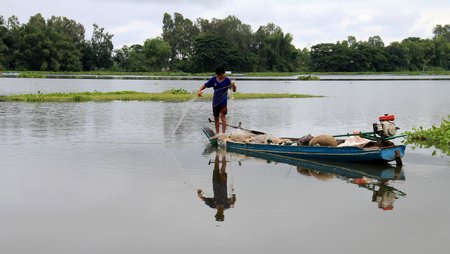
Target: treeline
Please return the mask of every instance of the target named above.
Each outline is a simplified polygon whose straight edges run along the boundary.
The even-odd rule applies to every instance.
[[[20,24],[17,17],[13,16],[5,22],[4,18],[0,15],[0,69],[12,70],[69,71],[75,71],[105,69],[109,69],[113,67],[113,44],[111,40],[113,36],[94,24],[93,34],[91,40],[85,40],[85,28],[79,23],[65,17],[56,17],[54,16],[47,20],[44,19],[41,14],[37,14],[29,19],[28,23],[24,24]]]
[[[423,39],[415,37],[411,37],[398,42],[394,42],[386,47],[379,36],[370,37],[368,41],[357,41],[354,36],[349,36],[347,40],[335,43],[324,43],[313,46],[310,53],[309,66],[311,70],[323,72],[371,72],[412,71],[435,71],[450,70],[450,25],[441,26],[437,25],[434,29],[434,35],[433,39]]]
[[[433,39],[407,38],[400,42],[394,42],[386,46],[379,36],[370,37],[367,41],[357,41],[354,36],[350,36],[345,40],[334,43],[324,43],[315,45],[308,49],[298,49],[292,44],[293,38],[290,33],[286,33],[278,26],[272,23],[259,27],[255,33],[250,25],[242,23],[236,16],[209,20],[201,18],[193,21],[178,13],[172,15],[165,13],[162,22],[162,36],[145,40],[143,44],[127,45],[115,50],[112,41],[113,35],[97,25],[93,24],[93,33],[90,39],[85,39],[85,28],[80,23],[65,17],[52,17],[46,20],[41,14],[34,15],[24,24],[20,24],[17,17],[13,16],[6,20],[0,15],[0,70],[77,71],[91,71],[95,70],[141,72],[169,71],[200,72],[210,72],[219,64],[225,65],[227,69],[239,72],[272,71],[280,72],[307,71],[343,72],[372,71],[413,71],[450,70],[450,25],[438,25],[433,28]]]

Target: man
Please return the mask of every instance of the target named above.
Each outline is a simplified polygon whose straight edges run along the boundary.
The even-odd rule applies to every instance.
[[[211,78],[204,84],[200,87],[197,93],[197,97],[202,97],[204,89],[212,87],[214,89],[213,104],[213,112],[215,124],[216,135],[218,135],[220,130],[220,120],[222,123],[222,133],[225,133],[226,129],[227,99],[227,93],[230,88],[235,92],[237,88],[235,83],[225,76],[225,70],[223,66],[218,66],[215,71],[216,75]]]

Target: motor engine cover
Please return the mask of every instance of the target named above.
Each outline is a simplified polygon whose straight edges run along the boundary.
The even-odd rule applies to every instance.
[[[390,136],[394,136],[396,133],[397,129],[394,123],[389,121],[382,121],[381,123],[383,132],[383,136],[389,137]]]

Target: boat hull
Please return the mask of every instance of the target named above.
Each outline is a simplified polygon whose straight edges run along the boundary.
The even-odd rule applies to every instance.
[[[401,159],[404,155],[405,151],[405,146],[403,145],[384,147],[380,148],[364,149],[356,147],[340,147],[318,146],[291,146],[262,144],[240,143],[238,142],[228,141],[223,143],[228,150],[246,152],[248,151],[253,152],[266,153],[285,156],[294,158],[316,160],[342,161],[347,162],[379,161],[383,161],[387,162]],[[210,139],[215,134],[210,128],[204,127],[202,130],[208,138],[211,144],[216,145],[219,143],[217,139]]]
[[[288,146],[276,145],[254,144],[239,143],[230,141],[226,142],[226,148],[231,150],[248,151],[266,153],[291,157],[294,158],[319,160],[342,161],[356,162],[361,161],[393,161],[404,156],[405,146],[402,145],[368,150],[355,147],[338,147],[316,146]]]

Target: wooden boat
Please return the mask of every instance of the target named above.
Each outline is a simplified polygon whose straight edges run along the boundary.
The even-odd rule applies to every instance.
[[[368,162],[383,161],[385,162],[396,161],[398,165],[402,164],[401,159],[404,155],[405,149],[405,145],[374,146],[369,148],[349,147],[311,146],[294,146],[265,144],[258,144],[229,141],[225,141],[223,145],[229,150],[240,152],[251,152],[277,155],[294,158],[313,160],[338,161],[351,162]],[[202,130],[213,145],[218,145],[218,139],[214,137],[214,132],[208,127],[204,127]]]

